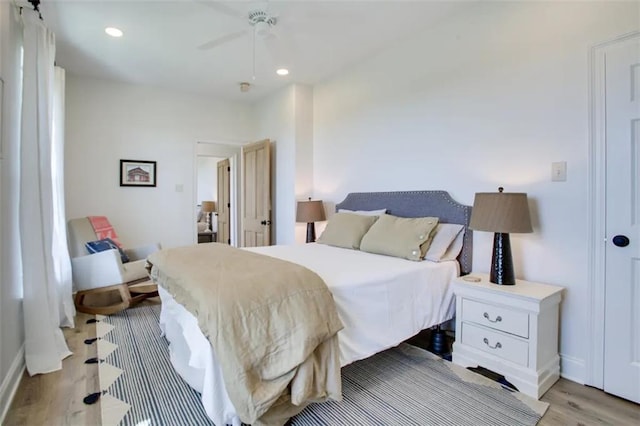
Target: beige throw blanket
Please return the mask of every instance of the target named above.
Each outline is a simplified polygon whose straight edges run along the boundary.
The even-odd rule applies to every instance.
[[[326,285],[318,275],[300,265],[220,244],[199,244],[201,245],[162,250],[154,253],[147,259],[151,265],[151,277],[197,318],[202,332],[210,341],[221,367],[227,392],[241,420],[248,424],[280,425],[303,409],[308,403],[341,398],[340,364],[337,332],[343,328],[331,294]]]

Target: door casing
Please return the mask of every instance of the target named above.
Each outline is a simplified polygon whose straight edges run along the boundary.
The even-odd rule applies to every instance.
[[[589,187],[589,203],[590,207],[589,216],[589,264],[587,319],[590,332],[587,336],[588,347],[586,361],[584,383],[600,389],[604,389],[604,352],[605,290],[606,278],[605,271],[606,235],[605,211],[606,207],[606,158],[605,154],[606,128],[604,56],[608,47],[640,36],[640,32],[632,32],[594,46],[590,50],[589,54],[590,66],[589,74],[590,88],[590,112]]]

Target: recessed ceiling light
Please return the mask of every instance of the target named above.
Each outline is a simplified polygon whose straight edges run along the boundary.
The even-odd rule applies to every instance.
[[[114,27],[108,27],[106,28],[105,29],[105,33],[113,37],[121,37],[123,36],[123,32],[119,29]]]
[[[281,68],[277,70],[276,73],[281,76],[285,76],[289,74],[289,70],[284,68]]]

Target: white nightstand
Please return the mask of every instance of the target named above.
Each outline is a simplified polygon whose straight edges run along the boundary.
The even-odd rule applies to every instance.
[[[507,286],[491,284],[487,274],[473,273],[465,277],[480,277],[480,282],[470,282],[461,277],[454,281],[454,289],[456,296],[456,336],[453,348],[453,362],[462,366],[480,366],[501,374],[522,392],[538,399],[559,379],[558,333],[559,329],[559,305],[561,298],[562,287],[517,280],[516,285]]]

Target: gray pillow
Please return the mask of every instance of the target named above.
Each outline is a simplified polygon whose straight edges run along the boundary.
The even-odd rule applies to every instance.
[[[430,244],[435,229],[438,223],[438,217],[407,218],[403,218],[387,214],[383,214],[371,227],[362,239],[360,249],[367,252],[405,258],[409,260],[418,261],[422,260]]]
[[[350,213],[336,213],[330,218],[324,231],[317,240],[318,243],[339,247],[353,249],[358,249],[362,238],[369,229],[377,220],[379,216],[367,216]]]

